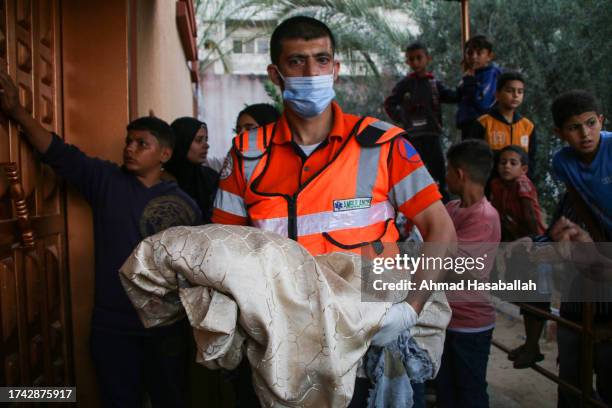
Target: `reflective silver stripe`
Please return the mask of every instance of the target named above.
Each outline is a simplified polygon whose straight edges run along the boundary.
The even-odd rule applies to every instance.
[[[349,211],[334,212],[332,211],[316,213],[297,217],[297,227],[298,235],[301,236],[353,228],[362,228],[395,217],[395,210],[387,200],[368,208]],[[254,226],[286,236],[288,232],[288,221],[286,217],[261,220],[253,220]]]
[[[377,121],[372,123],[371,123],[367,126],[372,126],[376,128],[381,130],[386,131],[396,126],[383,121]]]
[[[381,150],[380,146],[376,146],[372,147],[360,147],[360,154],[358,168],[356,191],[355,197],[373,197],[373,190],[378,172],[378,165]]]
[[[244,174],[245,182],[248,184],[253,174],[254,170],[258,163],[259,163],[260,159],[255,159],[251,160],[247,158],[243,158],[244,168]]]
[[[263,152],[259,149],[257,145],[258,133],[258,129],[257,128],[249,130],[248,135],[248,151],[243,155],[244,175],[246,184],[249,182],[253,174],[255,168],[260,160],[256,159],[251,160],[250,157],[256,157],[260,156]]]
[[[251,220],[253,225],[258,228],[268,231],[274,232],[280,235],[288,236],[288,217],[282,217],[280,218],[275,218],[259,220]]]
[[[256,128],[254,129],[249,130],[249,148],[248,152],[250,153],[254,153],[262,151],[257,147],[257,128]]]
[[[214,207],[223,211],[239,216],[243,217],[247,217],[246,209],[243,198],[235,194],[226,191],[221,189],[218,189],[214,202]]]
[[[393,187],[389,193],[389,198],[394,205],[395,208],[398,208],[406,202],[411,199],[419,192],[434,182],[431,176],[424,165],[409,174],[396,184]]]

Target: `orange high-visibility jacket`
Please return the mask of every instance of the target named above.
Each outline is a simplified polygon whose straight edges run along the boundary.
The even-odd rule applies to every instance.
[[[478,121],[484,129],[484,140],[488,143],[492,150],[497,151],[509,145],[517,145],[521,147],[527,152],[529,152],[534,125],[530,120],[524,117],[520,117],[512,123],[508,123],[495,112],[491,112],[478,118]]]
[[[396,209],[403,210],[409,219],[441,197],[437,187],[414,149],[405,139],[396,137],[404,133],[402,129],[376,119],[354,117],[352,130],[345,138],[332,159],[315,174],[304,182],[291,194],[262,188],[262,180],[270,177],[280,182],[289,174],[272,174],[268,170],[270,160],[283,160],[283,156],[271,141],[277,136],[275,124],[252,130],[236,137],[228,159],[234,163],[227,163],[222,172],[220,186],[215,201],[214,222],[248,224],[295,239],[314,255],[336,251],[356,251],[369,244],[373,244],[375,249],[382,248],[381,243],[398,241],[399,235],[395,223]],[[230,177],[239,178],[241,188],[235,188],[235,183],[225,181]],[[396,161],[395,169],[388,164],[392,159]],[[266,186],[275,185],[268,180]]]

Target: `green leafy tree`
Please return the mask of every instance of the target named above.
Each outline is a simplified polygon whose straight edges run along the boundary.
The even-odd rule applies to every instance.
[[[273,106],[280,112],[282,112],[284,108],[282,97],[277,87],[270,79],[266,79],[263,84],[265,91],[270,98],[273,102]]]

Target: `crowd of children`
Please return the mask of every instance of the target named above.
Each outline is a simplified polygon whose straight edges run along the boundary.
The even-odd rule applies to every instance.
[[[412,71],[396,85],[384,105],[390,118],[404,126],[408,133],[419,129],[415,124],[428,124],[428,139],[408,136],[432,173],[444,166],[439,140],[442,133],[439,102],[458,103],[456,122],[463,142],[451,147],[447,154],[446,184],[450,193],[460,198],[446,205],[455,225],[459,242],[470,242],[474,237],[481,242],[510,241],[528,237],[535,241],[552,241],[560,239],[562,228],[575,228],[582,233],[574,235],[598,241],[610,241],[612,236],[612,134],[602,130],[604,119],[595,97],[584,91],[570,91],[557,97],[551,107],[555,134],[568,145],[553,156],[553,174],[565,185],[566,193],[547,230],[536,189],[530,178],[536,174],[536,141],[535,124],[518,112],[523,100],[526,82],[522,74],[510,71],[504,72],[492,62],[494,56],[492,43],[482,35],[471,37],[464,47],[463,78],[456,90],[445,88],[426,68],[432,58],[424,45],[418,42],[406,48],[406,62]],[[452,303],[453,319],[447,331],[442,367],[436,380],[437,402],[439,407],[468,406],[477,407],[488,406],[485,375],[494,321],[493,309],[486,302]],[[527,368],[544,358],[539,349],[539,340],[546,319],[523,310],[526,339],[524,344],[512,350],[508,356],[516,368]],[[580,334],[559,326],[559,377],[571,384],[580,387]],[[594,369],[599,397],[608,404],[612,403],[609,389],[603,386],[612,382],[612,368],[603,361],[612,361],[612,344],[608,341],[595,345]],[[612,323],[612,303],[595,303],[595,320],[599,325]],[[582,319],[582,304],[565,302],[561,306],[561,316],[580,323]],[[559,407],[578,406],[576,397],[559,388]],[[550,302],[527,303],[543,311],[550,311]],[[525,253],[514,253],[514,259],[524,257]],[[568,234],[562,239],[573,240]]]
[[[401,124],[440,188],[460,243],[512,241],[523,237],[556,239],[608,241],[612,240],[612,133],[601,130],[605,121],[595,98],[585,91],[570,91],[558,97],[551,106],[556,135],[568,145],[553,156],[553,172],[566,186],[566,198],[552,229],[547,229],[531,176],[536,172],[536,137],[534,124],[519,113],[527,82],[520,72],[503,72],[494,62],[493,44],[480,34],[469,39],[464,47],[463,78],[456,90],[444,86],[427,68],[432,59],[425,45],[416,42],[406,47],[406,62],[412,71],[394,87],[383,106],[391,119]],[[95,303],[92,321],[91,349],[101,394],[106,405],[139,406],[146,391],[154,406],[184,406],[189,331],[185,320],[161,329],[144,329],[122,287],[116,271],[142,238],[175,225],[198,225],[209,222],[218,173],[203,167],[208,149],[206,124],[193,118],[179,118],[170,125],[155,117],[142,117],[128,123],[122,166],[90,157],[43,128],[19,103],[18,90],[7,74],[0,72],[0,108],[22,127],[26,137],[47,164],[81,192],[93,208],[95,244]],[[441,368],[435,382],[439,407],[488,407],[486,372],[496,313],[491,303],[450,301],[453,317],[447,331]],[[526,342],[508,355],[516,368],[525,368],[542,359],[538,342],[545,319],[524,312]],[[559,371],[562,379],[579,387],[577,351],[581,341],[578,334],[559,328]],[[604,402],[612,403],[609,385],[612,381],[612,343],[599,342],[594,353],[597,391]],[[461,131],[462,142],[452,146],[444,156],[441,103],[457,103],[456,127]],[[240,113],[236,128],[248,130],[278,120],[278,113],[268,105],[256,105]],[[561,316],[574,321],[582,321],[580,305],[562,303]],[[596,303],[596,322],[612,322],[610,303]],[[559,390],[559,407],[574,406],[576,398]],[[489,263],[480,278],[487,279],[493,265]],[[534,303],[538,308],[549,310],[549,303]],[[558,233],[563,229],[581,234]],[[459,198],[451,201],[450,194]]]

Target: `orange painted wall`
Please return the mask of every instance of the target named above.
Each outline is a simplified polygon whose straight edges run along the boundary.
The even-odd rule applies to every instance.
[[[65,140],[76,145],[88,154],[119,162],[125,137],[125,127],[128,122],[128,1],[122,0],[104,1],[62,0],[62,25],[64,132]],[[78,405],[89,408],[98,406],[98,397],[89,352],[89,329],[93,298],[93,239],[90,208],[77,192],[69,189],[67,200],[67,229],[68,257],[71,285],[74,355]]]

